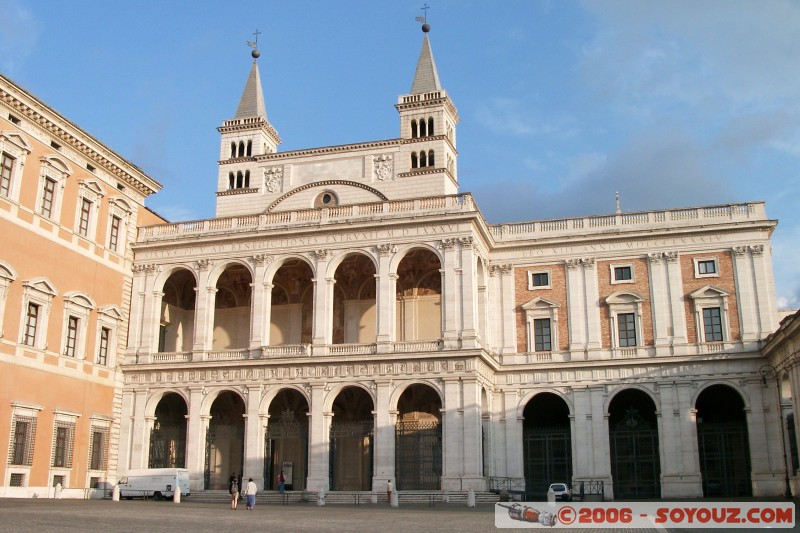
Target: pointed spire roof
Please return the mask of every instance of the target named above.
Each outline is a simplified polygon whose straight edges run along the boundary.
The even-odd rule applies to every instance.
[[[429,29],[427,24],[422,27],[425,33],[421,52],[419,58],[415,75],[411,91],[411,94],[421,94],[441,90],[438,74],[428,38],[426,28]]]
[[[262,89],[259,71],[256,56],[254,53],[254,60],[234,119],[238,119],[259,117],[267,119]]]

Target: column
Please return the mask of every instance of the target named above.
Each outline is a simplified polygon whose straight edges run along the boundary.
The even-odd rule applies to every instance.
[[[123,390],[122,395],[122,403],[120,411],[120,431],[118,455],[118,468],[119,472],[124,472],[130,469],[131,450],[134,434],[134,424],[135,392],[132,390]]]
[[[461,285],[460,289],[461,303],[462,330],[460,334],[462,341],[462,348],[473,348],[477,346],[476,337],[476,330],[478,322],[478,298],[475,257],[473,239],[470,235],[459,239],[461,246]]]
[[[487,489],[486,480],[483,476],[483,450],[482,427],[481,398],[481,387],[475,379],[462,382],[463,394],[462,437],[463,447],[463,461],[462,490],[469,490],[482,491]]]
[[[666,278],[666,274],[662,252],[657,252],[648,254],[650,293],[651,304],[653,315],[654,342],[656,347],[669,345],[669,336],[668,327],[670,310],[668,296]]]
[[[269,331],[269,322],[264,321],[265,316],[269,319],[269,314],[265,312],[265,307],[270,307],[270,300],[267,300],[267,284],[264,280],[267,268],[273,259],[265,254],[256,254],[251,259],[254,266],[254,274],[252,286],[252,294],[250,310],[250,338],[249,347],[251,352],[260,351],[260,347],[268,345]]]
[[[702,487],[699,471],[699,460],[695,452],[697,447],[696,430],[693,423],[695,410],[690,406],[691,390],[689,384],[663,383],[659,388],[661,410],[658,414],[661,464],[661,497],[677,498],[686,497],[702,497]]]
[[[202,416],[201,411],[203,398],[206,390],[201,386],[189,386],[189,400],[187,420],[186,459],[186,467],[189,471],[191,491],[204,490],[204,484],[206,433],[210,420],[210,416]]]
[[[208,287],[210,262],[209,260],[202,260],[197,262],[198,274],[198,283],[196,289],[195,317],[194,332],[194,341],[193,352],[204,352],[210,350],[212,342],[213,316],[213,310],[215,302],[216,287]]]
[[[263,328],[262,333],[262,346],[271,346],[271,312],[272,308],[271,303],[274,284],[267,282],[263,282],[264,302],[262,309],[262,317],[260,320]]]
[[[505,432],[505,468],[507,477],[516,478],[524,483],[524,472],[522,442],[522,434],[523,418],[517,415],[518,403],[518,390],[503,390],[504,400]]]
[[[778,324],[775,312],[777,305],[774,299],[774,284],[772,278],[770,254],[763,244],[749,246],[752,257],[754,280],[754,289],[757,306],[758,328],[758,339],[764,339],[777,328]]]
[[[585,258],[581,260],[583,268],[583,279],[585,303],[584,303],[586,327],[586,345],[588,349],[601,349],[600,302],[595,258]]]
[[[379,353],[389,353],[392,349],[392,343],[395,338],[394,334],[396,299],[395,290],[397,275],[390,272],[392,255],[394,251],[394,246],[390,244],[379,244],[377,248],[379,257],[378,272],[376,276],[377,311],[376,336],[377,348]]]
[[[460,390],[461,383],[459,378],[444,378],[445,405],[442,410],[443,433],[442,460],[443,465],[442,484],[442,490],[462,490],[461,481],[464,447],[462,425],[463,411],[461,407]]]
[[[323,405],[325,392],[323,384],[313,384],[311,392],[311,413],[309,417],[308,467],[307,490],[312,491],[329,490],[328,472],[329,464],[329,434],[332,412],[323,412]]]
[[[132,443],[130,459],[130,468],[137,469],[146,467],[146,461],[145,454],[149,451],[145,447],[145,441],[149,441],[149,436],[146,435],[147,427],[147,422],[145,419],[145,410],[147,395],[147,390],[138,390],[134,392],[133,418],[132,427]]]
[[[514,270],[511,264],[497,265],[500,272],[501,295],[501,309],[499,315],[502,322],[502,354],[513,354],[517,353],[516,322],[516,309],[514,279]]]
[[[570,259],[565,261],[566,268],[567,309],[569,324],[569,347],[574,361],[578,355],[582,360],[587,343],[585,319],[586,313],[586,300],[583,274],[579,259]]]
[[[315,276],[312,280],[314,287],[314,299],[312,341],[312,354],[317,355],[325,355],[327,348],[332,338],[332,309],[333,285],[336,279],[327,277],[329,250],[317,250],[311,254],[316,260],[316,267]]]
[[[398,413],[397,409],[390,405],[392,386],[391,380],[381,380],[376,382],[377,389],[376,394],[376,407],[374,413],[375,424],[374,428],[375,436],[373,481],[372,479],[373,492],[382,491],[390,479],[395,486],[395,429]]]
[[[262,387],[261,385],[246,387],[247,397],[246,413],[244,414],[245,422],[244,451],[244,469],[245,479],[252,477],[257,486],[262,489],[264,488],[263,470],[264,460],[263,433],[261,419],[259,411]]]
[[[672,345],[686,345],[687,341],[687,319],[684,304],[685,298],[683,292],[683,285],[678,252],[673,251],[663,254],[666,260],[667,282],[667,297],[670,307],[670,317],[669,326],[671,329]]]
[[[774,378],[767,378],[764,384],[761,379],[739,382],[744,389],[745,394],[750,400],[749,408],[745,409],[747,420],[753,484],[753,496],[782,496],[785,491],[785,468],[781,437],[780,402],[779,404],[777,385]]]
[[[441,304],[443,319],[443,334],[444,344],[446,349],[459,349],[458,334],[458,306],[457,302],[460,297],[457,290],[456,277],[456,258],[454,250],[456,239],[442,239],[442,247],[444,258],[444,264],[442,270],[442,291]]]
[[[589,387],[592,419],[591,423],[592,439],[592,457],[593,467],[592,478],[596,480],[603,480],[605,487],[605,499],[613,499],[613,482],[611,474],[611,469],[608,416],[605,412],[605,401],[607,396],[603,385]]]
[[[754,292],[754,278],[747,246],[734,246],[732,250],[734,275],[736,284],[736,291],[737,309],[740,319],[741,340],[745,343],[752,342],[758,339],[759,331],[756,296]],[[710,280],[713,284],[715,277]]]
[[[144,265],[134,265],[132,282],[128,340],[127,353],[132,354],[137,353],[141,346],[144,311],[146,288],[146,274]]]
[[[573,462],[573,477],[574,483],[595,479],[595,468],[593,446],[586,446],[578,443],[594,443],[592,401],[592,393],[589,387],[576,388],[573,391],[573,412],[570,417],[571,433],[571,442]]]
[[[142,282],[142,292],[138,295],[142,303],[141,326],[138,350],[139,353],[146,355],[157,351],[158,328],[160,323],[160,315],[161,311],[160,306],[162,293],[154,289],[155,277],[160,269],[158,265],[143,265],[144,275]],[[159,295],[157,299],[155,295]],[[154,307],[158,304],[157,308]]]

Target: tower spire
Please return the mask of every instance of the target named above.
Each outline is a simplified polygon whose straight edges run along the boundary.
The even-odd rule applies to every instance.
[[[412,86],[411,94],[421,94],[441,90],[441,85],[439,81],[438,73],[431,49],[427,33],[430,31],[430,25],[425,22],[422,26],[422,30],[425,35]],[[426,20],[427,16],[417,18],[418,22],[421,19]]]
[[[248,41],[247,45],[252,48],[251,55],[253,58],[253,63],[241,98],[234,119],[251,118],[260,118],[267,119],[260,76],[257,60],[261,55],[257,47],[258,36],[261,32],[256,29],[255,36],[255,41]]]

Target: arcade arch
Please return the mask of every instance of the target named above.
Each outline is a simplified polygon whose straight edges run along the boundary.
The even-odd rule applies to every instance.
[[[278,477],[282,470],[286,478],[285,489],[290,490],[305,490],[308,468],[308,414],[310,410],[307,399],[299,391],[292,389],[282,389],[271,402],[268,410],[269,420],[265,435],[264,476],[265,489],[278,490]]]
[[[572,476],[572,456],[570,410],[565,400],[556,394],[549,392],[541,392],[528,401],[523,411],[523,465],[526,491],[541,497],[545,496],[550,483],[559,482],[571,484]]]
[[[358,253],[347,254],[336,269],[334,276],[335,282],[333,294],[332,331],[332,344],[367,344],[376,342],[376,267],[372,260],[364,254]]]
[[[369,393],[360,387],[348,386],[341,390],[334,400],[332,408],[333,417],[330,424],[329,453],[330,490],[371,490],[373,457],[374,423],[374,403]]]
[[[308,263],[300,259],[286,259],[274,275],[272,281],[269,345],[312,343],[314,289],[313,272]]]
[[[232,264],[227,266],[217,280],[214,310],[214,323],[212,345],[212,350],[231,350],[249,348],[250,334],[250,311],[252,288],[252,276],[248,268],[240,264]]]
[[[162,397],[155,408],[154,424],[151,430],[148,468],[186,468],[186,444],[188,407],[183,397],[171,391]]]
[[[413,248],[406,253],[400,262],[397,269],[396,298],[396,336],[398,341],[433,340],[442,338],[442,315],[441,296],[442,290],[441,263],[437,254],[425,248]]]
[[[660,466],[658,426],[655,403],[647,393],[639,389],[629,388],[621,391],[612,398],[608,410],[609,445],[614,492],[614,497],[622,499],[649,498],[660,498]]]
[[[440,490],[442,470],[442,436],[441,417],[442,401],[436,390],[425,384],[413,384],[404,390],[398,401],[398,412],[395,437],[395,464],[396,488],[400,490]]]
[[[210,408],[210,419],[206,434],[205,457],[204,488],[215,490],[225,489],[232,473],[242,473],[244,466],[244,415],[246,411],[244,402],[240,395],[232,391],[223,391],[214,400]]]
[[[194,274],[185,268],[179,268],[170,274],[163,286],[159,327],[158,352],[186,352],[192,350],[194,334],[196,296],[197,284]]]

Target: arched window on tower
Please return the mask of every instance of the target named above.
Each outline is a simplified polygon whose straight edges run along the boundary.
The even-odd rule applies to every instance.
[[[420,159],[419,164],[420,168],[423,168],[427,166],[427,155],[425,151],[421,151],[420,154]]]
[[[244,143],[241,141],[240,140],[238,147],[238,157],[243,157],[244,155]]]
[[[231,142],[231,147],[230,158],[235,158],[236,156],[236,144],[235,142]]]
[[[248,140],[247,145],[246,154],[248,157],[252,155],[252,141],[250,140]]]
[[[434,151],[432,150],[431,149],[428,153],[428,166],[433,167],[435,166],[434,159]]]
[[[416,152],[412,152],[411,157],[411,168],[413,169],[418,168],[418,159],[417,154]]]
[[[230,172],[229,175],[229,189],[234,189],[235,183],[235,177],[233,172]]]
[[[427,136],[426,123],[427,122],[423,119],[422,118],[419,122],[419,137],[423,137]]]
[[[413,138],[417,138],[418,136],[418,130],[417,121],[412,119],[411,124],[411,137]]]
[[[428,135],[430,136],[434,135],[434,121],[432,117],[431,116],[428,120],[428,129],[427,127]]]
[[[244,182],[244,186],[245,188],[249,188],[250,180],[250,172],[249,170],[245,172]]]
[[[237,174],[236,188],[242,188],[243,184],[243,174],[240,170]]]

